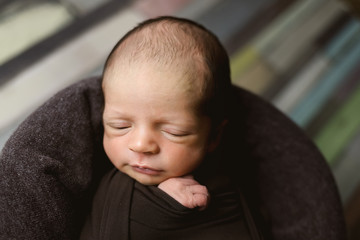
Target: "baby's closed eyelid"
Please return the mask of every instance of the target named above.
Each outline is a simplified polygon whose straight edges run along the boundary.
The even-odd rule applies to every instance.
[[[190,134],[190,131],[184,128],[185,127],[170,126],[166,126],[166,125],[161,127],[161,131],[163,131],[173,135],[185,135]]]
[[[117,120],[115,121],[111,121],[105,122],[105,125],[113,129],[120,130],[124,130],[130,128],[131,128],[132,124],[130,122],[121,120],[117,121]]]
[[[167,128],[160,130],[167,136],[180,138],[181,137],[185,137],[191,135],[191,133],[187,131],[180,130],[174,129],[165,129]]]

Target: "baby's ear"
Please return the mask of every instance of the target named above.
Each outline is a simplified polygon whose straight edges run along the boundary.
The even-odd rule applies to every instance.
[[[215,127],[215,129],[212,129],[210,136],[210,138],[208,148],[208,152],[214,152],[219,145],[221,141],[224,130],[228,122],[228,120],[223,120],[222,122]]]

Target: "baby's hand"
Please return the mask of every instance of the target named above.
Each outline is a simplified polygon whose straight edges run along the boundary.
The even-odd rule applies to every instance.
[[[209,200],[209,193],[206,187],[200,184],[194,180],[192,176],[188,175],[188,176],[172,178],[166,180],[158,185],[159,188],[168,194],[184,206],[189,208],[193,208],[198,207],[203,210],[207,207]]]

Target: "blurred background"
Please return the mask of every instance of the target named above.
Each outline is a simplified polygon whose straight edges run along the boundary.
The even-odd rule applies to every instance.
[[[324,155],[334,174],[341,196],[351,239],[360,239],[360,61],[360,23],[357,16],[360,11],[358,0],[351,1],[329,0],[141,0],[134,1],[121,0],[0,0],[0,150],[20,122],[46,100],[61,89],[84,78],[100,74],[105,58],[116,42],[130,29],[145,19],[161,15],[173,15],[192,19],[206,26],[218,36],[226,48],[231,58],[232,78],[234,84],[241,86],[267,99],[299,125],[312,138]]]

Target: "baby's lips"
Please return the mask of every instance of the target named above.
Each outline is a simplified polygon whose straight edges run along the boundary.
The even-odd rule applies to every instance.
[[[135,166],[132,166],[133,169],[138,172],[143,174],[152,175],[157,175],[163,171],[159,170],[145,166],[133,165]]]

